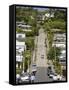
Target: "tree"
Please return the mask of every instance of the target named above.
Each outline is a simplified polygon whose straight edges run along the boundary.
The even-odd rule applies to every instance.
[[[55,60],[55,57],[56,57],[56,60],[59,61],[58,55],[59,57],[60,54],[60,50],[61,52],[60,48],[55,47],[57,48],[51,47],[49,50],[47,57],[49,60]],[[55,56],[55,55],[56,55],[56,56]]]
[[[54,13],[55,19],[57,19],[58,21],[58,19],[66,21],[66,10],[64,9],[56,9]]]
[[[27,38],[25,44],[26,42],[27,50],[33,50],[34,48],[34,40],[31,36],[30,38]]]
[[[16,28],[16,32],[21,33],[22,32],[23,33],[22,29],[18,28]]]
[[[24,52],[25,61],[24,61],[24,71],[26,72],[29,67],[28,67],[30,64],[31,63],[31,51],[30,50],[27,50]],[[28,63],[29,62],[29,63]],[[29,65],[28,64],[29,64]]]

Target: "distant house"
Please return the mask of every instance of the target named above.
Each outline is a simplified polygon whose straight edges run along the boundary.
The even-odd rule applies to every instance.
[[[53,42],[52,47],[56,46],[55,47],[61,48],[65,48],[67,46],[65,44],[61,43],[54,43]]]
[[[22,69],[22,68],[23,56],[21,55],[16,55],[16,68]]]
[[[37,17],[37,21],[42,21],[43,20],[43,16],[40,14],[38,14]]]
[[[61,54],[65,54],[66,52],[66,50],[61,50]]]
[[[26,51],[26,47],[25,42],[22,42],[16,41],[16,50],[20,52],[22,51],[23,53],[25,49]]]
[[[16,68],[18,69],[22,69],[23,68],[22,64],[24,59],[22,52],[23,52],[27,49],[26,48],[25,42],[20,42],[16,40]],[[17,53],[18,53],[18,54],[17,55]]]
[[[21,33],[16,33],[16,39],[19,40],[25,40],[26,35]]]
[[[53,40],[52,47],[57,46],[55,47],[65,48],[66,46],[66,37],[65,33],[55,33],[54,36]]]
[[[54,36],[54,42],[55,40],[61,42],[65,42],[66,40],[66,34],[64,33],[55,33]]]
[[[19,28],[23,30],[24,31],[32,31],[31,27],[32,29],[32,26],[30,25],[23,25],[19,24],[18,27]]]
[[[37,17],[37,23],[39,24],[40,23],[44,23],[45,17],[43,14],[38,14]]]
[[[16,55],[16,62],[22,62],[23,58],[23,56],[21,55]]]
[[[20,25],[24,25],[27,24],[23,21],[17,21],[16,24],[16,26]]]
[[[61,50],[61,53],[59,57],[58,55],[59,60],[59,64],[60,63],[62,68],[62,72],[64,72],[66,69],[66,50]]]
[[[45,16],[45,19],[52,18],[54,17],[54,13],[50,14],[51,13],[47,13],[43,16]]]
[[[29,25],[23,21],[19,22],[18,20],[16,23],[16,27],[19,28],[24,31],[32,31],[31,27],[32,29],[32,27],[33,26]]]
[[[60,55],[58,56],[59,60],[59,62],[61,65],[63,76],[65,76],[66,68],[66,34],[64,33],[57,33],[59,32],[56,33],[55,31],[54,36],[52,46],[53,47],[55,48],[56,47],[60,48],[61,52],[60,50]],[[59,31],[61,30],[57,29],[57,31]],[[52,30],[56,31],[55,29]]]
[[[59,57],[58,55],[59,61],[59,63],[64,66],[65,63],[66,65],[66,34],[64,33],[55,33],[54,36],[53,40],[52,47],[56,47],[61,48],[60,54],[61,53]]]
[[[66,64],[66,57],[61,58],[59,59],[59,63],[63,66],[67,65]]]

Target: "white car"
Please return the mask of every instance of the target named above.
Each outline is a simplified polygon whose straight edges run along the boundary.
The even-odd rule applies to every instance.
[[[54,76],[53,74],[53,80],[56,81],[60,80],[61,82],[62,78],[60,75],[55,74]]]
[[[51,74],[49,76],[50,78],[54,78],[52,77],[55,75]]]
[[[32,72],[36,72],[37,71],[37,67],[36,64],[32,64]]]
[[[20,78],[22,79],[20,80],[25,81],[29,81],[29,77],[27,76],[25,76]]]
[[[54,81],[57,81],[58,79],[57,75],[54,75],[53,78]]]
[[[58,80],[62,80],[62,76],[61,75],[57,75]]]
[[[29,74],[27,73],[25,73],[21,75],[21,81],[24,82],[29,82]]]
[[[51,72],[49,75],[49,78],[51,78],[55,81],[57,81],[59,77],[58,76],[56,73]]]
[[[56,75],[57,74],[55,74],[52,72],[50,72],[49,77],[52,78]]]

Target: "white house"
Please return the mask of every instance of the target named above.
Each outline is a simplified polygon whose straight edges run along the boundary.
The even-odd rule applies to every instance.
[[[61,50],[61,54],[65,54],[66,52],[66,50]]]
[[[66,40],[66,34],[65,33],[59,34],[61,33],[57,33],[55,34],[54,35],[54,40],[61,41],[61,42],[65,42]]]
[[[54,47],[65,48],[66,46],[66,45],[62,43],[54,43],[53,42],[52,47],[56,46]]]
[[[22,33],[16,33],[16,39],[19,40],[25,40],[26,35]]]
[[[16,68],[22,69],[20,68],[22,68],[23,56],[21,55],[16,55]]]
[[[61,58],[59,59],[59,63],[63,66],[67,65],[66,64],[66,57]]]
[[[54,13],[50,14],[51,13],[46,13],[45,16],[47,18],[51,18],[52,17],[53,18],[54,17]]]
[[[66,46],[66,34],[64,33],[55,33],[54,36],[52,46],[60,47],[61,48],[65,48]]]
[[[23,58],[23,56],[21,55],[16,55],[16,61],[18,62],[22,62]]]
[[[26,51],[26,47],[25,42],[20,42],[16,40],[16,50],[20,52],[22,51],[23,53],[25,49]]]
[[[23,21],[17,21],[16,24],[16,26],[20,25],[24,24],[23,25],[27,24]]]
[[[24,31],[32,31],[31,27],[32,29],[32,26],[30,25],[26,25],[20,24],[19,23],[18,28],[20,28]]]
[[[59,57],[58,55],[59,59],[59,63],[64,66],[66,63],[66,50],[61,50],[61,53]]]

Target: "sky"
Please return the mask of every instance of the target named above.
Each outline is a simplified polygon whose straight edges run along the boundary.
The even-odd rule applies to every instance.
[[[39,11],[44,11],[48,9],[49,8],[40,8],[37,7],[33,9],[37,9]]]

